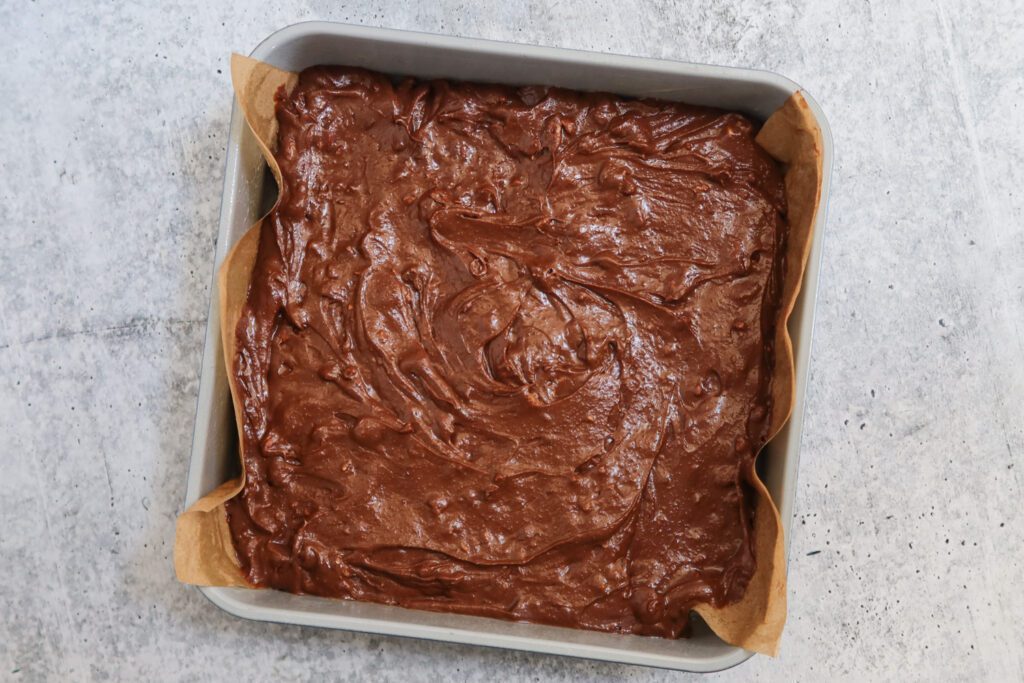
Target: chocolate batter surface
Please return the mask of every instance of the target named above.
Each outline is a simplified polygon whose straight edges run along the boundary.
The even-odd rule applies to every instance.
[[[753,142],[757,126],[741,115],[677,104],[542,88],[403,81],[356,69],[316,67],[303,72],[294,93],[278,97],[281,202],[264,223],[248,301],[237,328],[239,350],[233,369],[243,404],[245,488],[227,504],[230,529],[243,570],[254,585],[296,592],[617,632],[679,636],[695,603],[723,605],[740,599],[754,570],[751,479],[754,454],[766,439],[785,216],[782,176],[774,161]]]

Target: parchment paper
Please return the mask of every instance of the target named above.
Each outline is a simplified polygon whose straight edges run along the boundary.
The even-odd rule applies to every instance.
[[[776,328],[772,419],[770,433],[773,438],[789,418],[794,400],[795,375],[792,345],[786,324],[795,304],[810,247],[815,217],[819,209],[822,178],[822,134],[799,91],[768,119],[755,140],[784,166],[789,227],[779,319]],[[756,570],[741,601],[720,609],[704,604],[695,608],[716,634],[726,642],[760,653],[776,656],[786,616],[786,572],[782,528],[778,512],[767,490],[755,473],[753,485],[758,494],[754,526]],[[243,477],[227,482],[202,498],[178,517],[174,553],[177,578],[184,583],[211,586],[249,586],[241,570],[232,542],[223,503],[243,490]],[[273,155],[277,139],[274,94],[281,85],[290,93],[299,76],[240,55],[231,56],[232,79],[237,100],[279,185],[282,177]],[[235,360],[235,331],[246,299],[263,218],[241,238],[224,261],[218,275],[223,346],[238,429],[242,430],[241,402],[233,371]]]
[[[244,467],[241,476],[222,485],[202,498],[180,515],[177,521],[174,554],[175,569],[178,580],[191,585],[250,587],[242,573],[230,535],[223,503],[241,492],[244,485]],[[252,59],[235,54],[231,60],[232,80],[237,101],[277,182],[281,183],[280,169],[273,155],[278,140],[274,96],[281,85],[290,93],[298,81],[298,75],[280,70]],[[241,400],[233,371],[236,352],[236,327],[246,300],[251,273],[255,262],[264,216],[249,229],[227,255],[218,273],[218,286],[222,344],[239,436],[239,458],[244,460],[243,451]]]

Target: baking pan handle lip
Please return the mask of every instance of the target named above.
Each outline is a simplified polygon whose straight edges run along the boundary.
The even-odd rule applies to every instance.
[[[522,57],[524,47],[539,57],[559,55],[562,59],[571,55],[575,61],[597,63],[608,60],[624,61],[633,66],[650,71],[667,71],[690,68],[698,68],[702,75],[710,78],[747,81],[756,80],[790,94],[800,91],[807,95],[807,91],[790,78],[771,70],[749,67],[727,66],[668,58],[654,58],[634,55],[531,44],[492,39],[456,36],[420,31],[386,28],[327,21],[312,20],[294,23],[277,30],[259,43],[250,53],[250,57],[273,63],[272,55],[279,46],[286,44],[298,37],[317,32],[359,38],[389,39],[407,44],[411,42],[426,47],[439,47],[477,53],[482,52]],[[819,106],[815,103],[816,114],[824,132],[829,127]]]
[[[551,656],[568,657],[593,661],[600,661],[667,670],[684,671],[694,673],[715,673],[734,668],[749,660],[755,653],[734,646],[731,651],[687,668],[672,665],[667,662],[657,663],[624,660],[613,655],[601,656],[602,647],[593,647],[590,653],[568,653],[546,648],[538,649],[535,642],[527,649],[520,636],[511,636],[506,644],[499,644],[494,641],[484,643],[479,640],[480,634],[456,627],[441,627],[411,628],[402,633],[374,628],[372,619],[352,617],[357,624],[341,629],[348,632],[381,635],[400,638],[425,639],[430,641],[536,653]],[[299,625],[316,627],[321,625],[313,621],[299,622],[276,615],[279,609],[262,607],[252,608],[235,600],[230,593],[234,591],[246,591],[252,589],[194,586],[196,590],[214,605],[226,613],[241,619],[273,623],[289,626]]]
[[[186,478],[186,487],[182,512],[213,487],[201,491],[200,480],[202,467],[197,456],[206,445],[214,396],[212,372],[221,353],[221,334],[218,303],[219,299],[217,276],[220,267],[230,248],[227,228],[234,210],[233,204],[230,200],[231,188],[238,176],[238,141],[235,136],[241,136],[242,113],[233,95],[225,151],[221,197],[217,223],[217,231],[214,236],[214,255],[211,270],[207,316],[202,351],[199,361],[198,391],[196,397],[196,405]]]

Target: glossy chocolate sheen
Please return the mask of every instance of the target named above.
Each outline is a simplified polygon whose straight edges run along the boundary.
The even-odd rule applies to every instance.
[[[752,459],[767,437],[774,333],[786,222],[781,170],[754,141],[757,125],[740,115],[678,104],[544,88],[392,80],[360,69],[318,67],[303,72],[293,94],[278,93],[280,203],[264,223],[249,295],[237,329],[238,351],[234,371],[243,405],[245,488],[228,506],[230,528],[243,570],[253,585],[288,591],[593,629],[675,637],[684,631],[694,604],[738,601],[754,572]]]

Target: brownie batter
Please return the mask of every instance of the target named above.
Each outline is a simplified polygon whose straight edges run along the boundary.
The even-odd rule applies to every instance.
[[[228,503],[229,524],[242,568],[251,584],[295,592],[600,630],[676,637],[684,631],[694,604],[725,605],[741,598],[753,571],[753,458],[767,438],[774,336],[786,225],[782,176],[774,161],[753,141],[757,126],[742,115],[672,103],[545,88],[402,80],[356,69],[316,67],[303,72],[293,94],[278,93],[280,204],[264,222],[248,299],[236,331],[239,348],[233,370],[243,407],[245,488]]]

